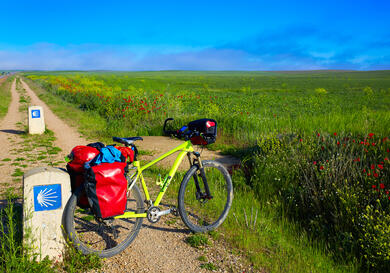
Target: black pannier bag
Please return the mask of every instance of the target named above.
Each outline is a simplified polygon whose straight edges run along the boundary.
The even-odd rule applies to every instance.
[[[188,125],[188,129],[192,131],[196,131],[202,134],[199,136],[195,136],[190,139],[192,144],[197,145],[205,145],[213,143],[216,141],[217,131],[217,122],[213,119],[201,119],[190,122]]]
[[[127,200],[127,181],[126,177],[127,169],[127,162],[115,162],[113,163],[102,163],[86,169],[85,174],[85,180],[84,184],[89,203],[94,214],[99,217],[104,219],[123,214],[125,212]]]

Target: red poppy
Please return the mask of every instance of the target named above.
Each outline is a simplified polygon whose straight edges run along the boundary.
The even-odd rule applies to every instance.
[[[376,187],[376,185],[372,185],[372,188],[375,189]]]
[[[390,160],[386,157],[386,158],[383,159],[386,161]]]
[[[318,138],[320,135],[318,132],[317,134]]]
[[[334,132],[334,136],[337,136],[337,134],[338,133]]]
[[[372,143],[372,146],[375,146],[376,144],[377,143]]]
[[[322,166],[320,166],[320,170],[323,170],[325,168]]]
[[[337,145],[340,145],[340,143],[341,142],[337,141]]]
[[[368,137],[369,135],[369,138],[371,138],[375,135],[373,133],[369,133]]]
[[[313,164],[316,165],[317,163],[318,162],[314,161]]]
[[[302,139],[298,140],[301,142],[302,142]]]
[[[374,172],[373,175],[376,179],[378,177],[378,173]]]
[[[382,183],[380,183],[380,188],[383,189],[385,188],[385,185]]]
[[[371,169],[375,169],[375,165],[373,164],[371,164]]]
[[[383,165],[379,164],[378,163],[378,167],[379,169],[383,169]]]

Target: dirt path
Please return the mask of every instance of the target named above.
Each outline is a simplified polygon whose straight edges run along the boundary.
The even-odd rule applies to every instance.
[[[79,133],[73,128],[68,125],[54,114],[46,104],[36,96],[36,95],[26,83],[22,80],[21,80],[23,88],[26,90],[27,94],[31,99],[31,105],[37,105],[42,106],[44,111],[45,123],[48,129],[54,132],[57,139],[55,140],[54,144],[62,149],[61,156],[64,157],[70,152],[72,148],[78,145],[82,145],[87,143],[87,141],[81,137]]]
[[[1,142],[0,157],[1,162],[0,171],[0,183],[8,183],[13,180],[11,175],[15,167],[10,166],[9,162],[17,158],[17,155],[11,153],[11,149],[14,144],[18,138],[17,135],[21,133],[20,127],[16,124],[21,121],[22,117],[19,111],[19,95],[16,91],[16,80],[14,80],[11,86],[11,91],[12,99],[10,104],[6,115],[0,123],[0,144]]]
[[[208,272],[200,267],[203,262],[197,260],[201,256],[205,256],[211,262],[218,266],[220,272],[229,272],[248,271],[242,258],[231,253],[224,243],[219,242],[209,247],[197,249],[190,246],[184,241],[189,235],[189,230],[182,224],[180,219],[172,215],[169,215],[153,226],[145,219],[143,228],[132,245],[119,255],[104,261],[102,272]],[[54,145],[60,147],[62,151],[49,160],[60,161],[74,146],[90,142],[81,137],[77,130],[69,126],[56,116],[45,103],[40,100],[25,82],[21,81],[21,85],[25,90],[27,95],[31,100],[30,105],[38,105],[43,107],[45,116],[45,122],[48,128],[53,131],[56,138]],[[10,156],[10,147],[15,144],[20,138],[19,134],[23,132],[20,127],[21,121],[25,119],[19,111],[19,98],[14,81],[12,85],[12,101],[9,107],[8,113],[0,125],[0,140],[3,146],[0,150],[0,160]],[[143,142],[138,143],[141,149],[147,149],[159,154],[171,147],[177,146],[180,141],[159,137],[145,137]],[[12,166],[8,163],[0,167],[0,175],[5,182],[11,179]],[[223,161],[223,156],[213,152],[206,152],[208,158],[219,158]],[[12,155],[11,160],[20,155]]]

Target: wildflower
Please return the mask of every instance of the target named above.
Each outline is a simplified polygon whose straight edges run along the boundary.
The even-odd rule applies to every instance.
[[[337,145],[340,145],[340,143],[341,142],[337,141]]]
[[[376,179],[378,177],[378,173],[374,172],[373,175]]]
[[[383,159],[386,161],[390,160],[386,157],[386,158]]]
[[[318,162],[314,161],[313,164],[316,165],[317,163]]]
[[[323,170],[325,168],[322,166],[320,166],[320,170]]]
[[[378,163],[378,167],[379,169],[383,169],[383,165],[379,164]]]
[[[386,191],[386,194],[389,195],[389,191]]]
[[[375,165],[373,164],[371,164],[371,169],[375,169]]]
[[[302,142],[302,139],[299,139],[300,142]]]
[[[375,135],[373,133],[369,133],[368,137],[369,135],[369,138],[371,138]]]
[[[363,173],[366,173],[366,171],[367,170],[363,169]]]
[[[337,134],[338,133],[334,132],[334,136],[337,136]]]
[[[321,148],[323,151],[325,149],[322,145]]]
[[[372,188],[375,189],[376,187],[376,185],[372,185]]]
[[[317,134],[318,138],[320,135],[318,132]]]
[[[385,185],[382,183],[380,183],[380,188],[383,189],[385,188]]]
[[[372,146],[375,146],[376,144],[377,143],[372,143]]]

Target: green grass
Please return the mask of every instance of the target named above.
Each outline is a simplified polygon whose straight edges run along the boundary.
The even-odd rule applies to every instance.
[[[167,117],[172,116],[178,121],[176,126],[182,125],[193,119],[205,117],[214,118],[219,122],[220,133],[219,144],[235,144],[245,142],[255,142],[258,137],[273,132],[286,132],[311,133],[317,130],[331,132],[336,131],[366,134],[370,131],[382,134],[386,133],[390,125],[390,88],[389,71],[378,71],[374,72],[329,72],[297,73],[215,72],[204,72],[106,73],[36,73],[30,77],[47,88],[51,93],[83,110],[93,111],[107,122],[103,127],[106,135],[156,135],[161,134],[162,121]],[[318,92],[323,89],[327,92]],[[367,92],[368,87],[372,92]]]
[[[207,270],[211,271],[218,270],[219,268],[219,267],[210,262],[202,264],[201,263],[200,267]]]
[[[11,100],[11,93],[10,91],[12,82],[14,78],[15,77],[9,77],[4,82],[0,83],[0,119],[4,117],[6,114],[7,113],[9,104]]]
[[[199,234],[195,234],[191,235],[190,236],[186,238],[186,242],[191,246],[197,248],[204,246],[206,246],[210,244],[208,237],[204,234],[200,233]]]

